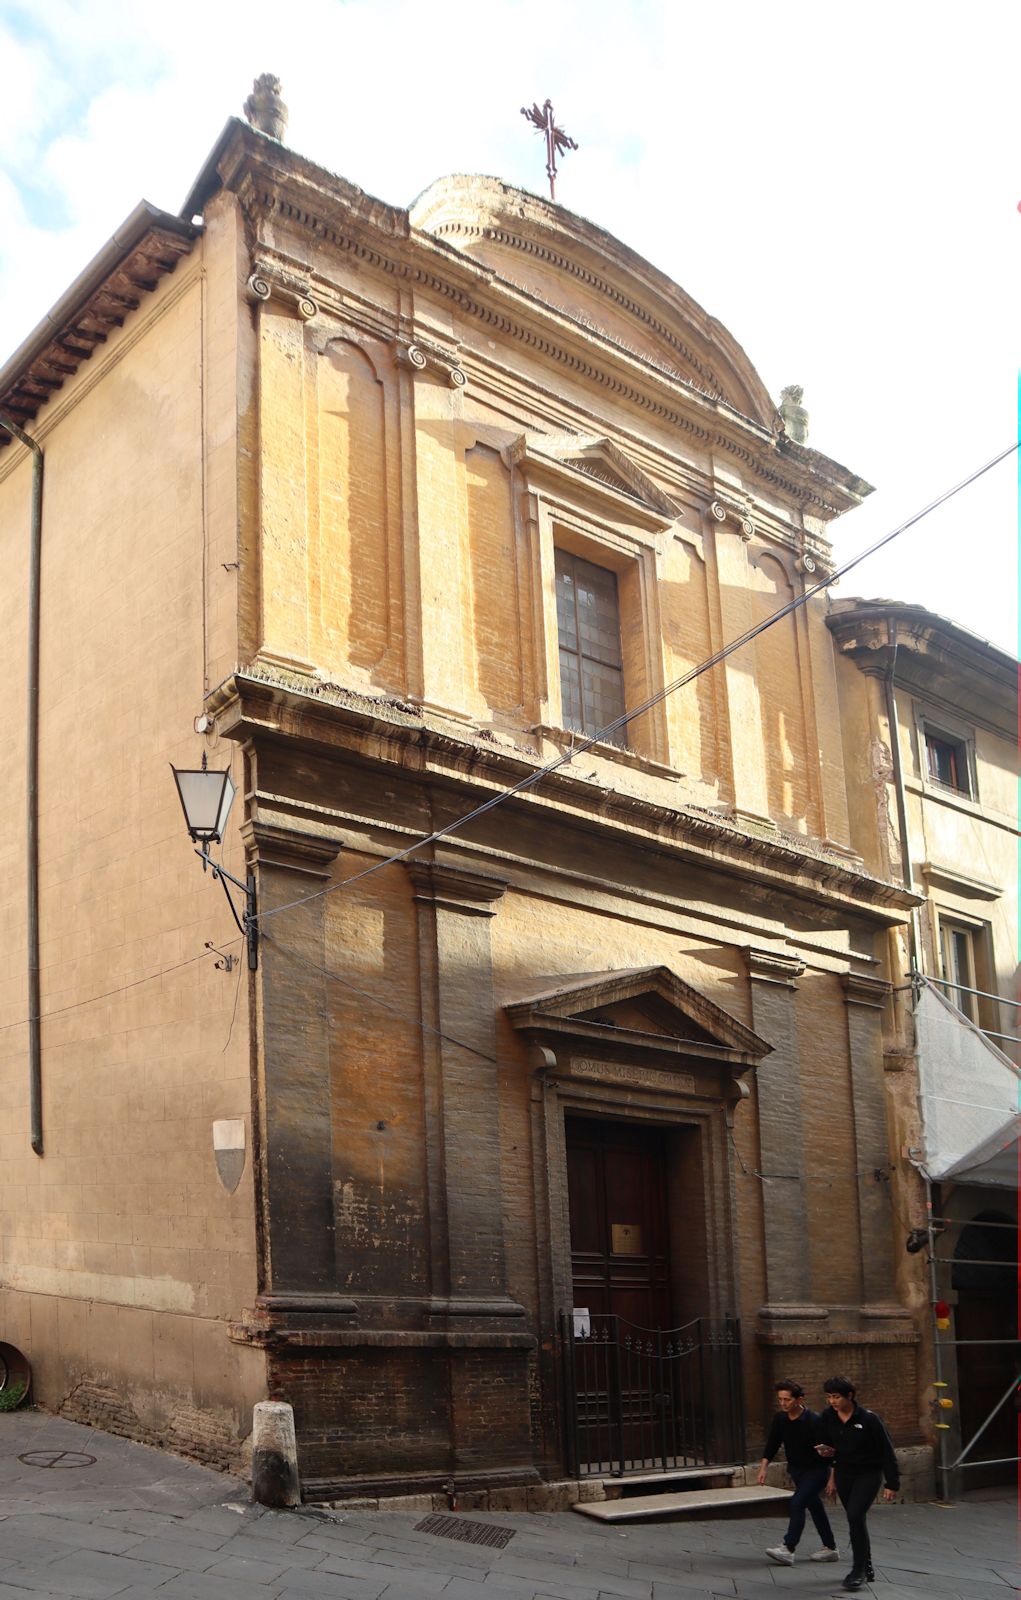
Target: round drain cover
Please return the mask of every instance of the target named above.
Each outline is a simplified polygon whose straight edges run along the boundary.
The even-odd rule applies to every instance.
[[[17,1458],[26,1465],[42,1468],[66,1469],[91,1466],[97,1461],[95,1456],[79,1452],[59,1450],[37,1450],[24,1453]]]

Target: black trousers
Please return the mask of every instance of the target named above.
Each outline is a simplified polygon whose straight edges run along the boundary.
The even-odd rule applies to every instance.
[[[796,1487],[789,1506],[789,1525],[783,1541],[790,1551],[796,1550],[805,1526],[806,1511],[810,1514],[824,1547],[830,1549],[835,1548],[836,1541],[821,1499],[829,1474],[828,1464],[822,1462],[818,1467],[795,1468],[788,1465],[788,1473]]]
[[[877,1497],[883,1480],[882,1470],[851,1472],[837,1468],[835,1476],[836,1489],[847,1516],[852,1554],[852,1568],[863,1574],[871,1562],[870,1542],[866,1521],[867,1512]]]

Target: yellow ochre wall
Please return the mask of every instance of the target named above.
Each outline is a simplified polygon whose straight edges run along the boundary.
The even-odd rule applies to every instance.
[[[550,758],[563,745],[544,736],[562,727],[552,568],[554,545],[563,545],[618,572],[627,702],[633,706],[795,597],[804,587],[794,551],[764,526],[776,514],[797,529],[802,508],[764,497],[756,479],[742,485],[728,457],[727,481],[749,499],[762,497],[763,521],[744,537],[733,517],[715,522],[691,480],[720,481],[721,462],[709,447],[626,404],[565,371],[552,394],[548,361],[528,347],[483,336],[422,289],[414,296],[415,323],[514,373],[514,382],[471,368],[466,387],[452,387],[446,367],[432,359],[416,370],[398,345],[330,310],[306,323],[289,299],[275,295],[257,310],[250,359],[253,378],[241,421],[252,442],[241,528],[252,576],[243,589],[242,655],[375,696],[410,696],[457,723],[472,723]],[[627,772],[627,787],[651,800],[731,806],[758,822],[848,846],[847,804],[832,652],[822,597],[628,727],[627,744],[648,762]],[[653,528],[623,502],[594,499],[581,474],[564,489],[539,481],[514,454],[524,433],[550,435],[558,430],[607,436],[678,503],[676,519]],[[410,311],[412,299],[392,279],[314,239],[278,228],[272,249],[308,262],[340,301],[372,306],[375,321]],[[608,784],[622,781],[621,762],[596,750],[591,765]],[[551,273],[549,304],[558,304]]]
[[[11,445],[0,456],[0,534],[4,574],[0,658],[8,691],[0,796],[3,849],[0,985],[0,1333],[32,1360],[34,1393],[47,1407],[154,1441],[176,1443],[217,1465],[236,1461],[263,1383],[262,1358],[228,1341],[227,1322],[256,1290],[246,966],[219,972],[203,941],[240,949],[218,886],[202,872],[187,837],[169,765],[196,765],[201,746],[192,729],[206,687],[234,664],[236,549],[236,240],[230,215],[219,221],[40,414],[31,430],[45,451],[42,582],[40,817],[43,1156],[30,1148],[24,867],[26,607],[31,463],[28,451]],[[233,1196],[217,1180],[210,1125],[220,1118],[243,1118],[248,1128],[246,1172]],[[233,837],[224,857],[237,873],[243,857]],[[233,752],[213,750],[214,767]]]

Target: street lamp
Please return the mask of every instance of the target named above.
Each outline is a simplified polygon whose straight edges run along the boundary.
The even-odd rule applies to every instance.
[[[201,769],[177,769],[171,764],[189,835],[203,863],[203,870],[211,869],[214,877],[221,882],[234,920],[246,941],[249,970],[257,970],[258,934],[255,879],[250,873],[244,883],[208,855],[207,845],[222,841],[236,789],[229,770],[209,770],[204,751]],[[228,886],[228,881],[244,894],[244,910],[240,917]]]

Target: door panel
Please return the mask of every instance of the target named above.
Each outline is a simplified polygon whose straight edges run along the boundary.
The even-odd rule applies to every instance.
[[[595,1119],[568,1118],[567,1143],[574,1305],[598,1313],[614,1314],[642,1328],[671,1327],[666,1204],[666,1142],[662,1130],[641,1125],[634,1126]]]

